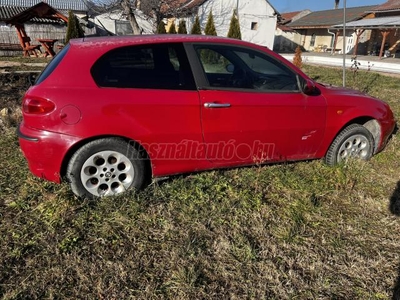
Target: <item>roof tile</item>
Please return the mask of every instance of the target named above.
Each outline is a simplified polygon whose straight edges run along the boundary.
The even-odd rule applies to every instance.
[[[388,1],[380,5],[374,7],[371,11],[387,11],[396,10],[400,10],[400,0],[388,0]]]
[[[84,11],[88,11],[88,8],[84,1],[80,0],[0,0],[0,6],[12,6],[31,7],[41,2],[45,2],[46,3],[52,7],[58,10],[63,10]]]
[[[321,27],[326,28],[330,27],[334,25],[343,23],[343,9],[333,9],[331,10],[317,11],[309,14],[289,24],[290,27],[295,28],[310,28]],[[375,6],[364,6],[360,7],[346,8],[346,18],[349,22],[360,19],[364,16],[368,14],[367,11],[371,11]]]

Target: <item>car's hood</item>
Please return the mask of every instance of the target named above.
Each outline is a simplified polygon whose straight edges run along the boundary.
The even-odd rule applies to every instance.
[[[341,87],[320,83],[316,83],[316,85],[320,90],[327,100],[329,104],[333,105],[337,104],[341,104],[341,105],[345,104],[349,106],[358,105],[362,102],[368,102],[381,103],[387,105],[385,102],[376,98],[371,96],[364,92],[348,88]]]
[[[381,119],[386,118],[393,119],[393,114],[388,104],[363,92],[351,89],[318,83],[316,85],[326,100],[328,108],[328,111],[338,112],[339,110],[344,116],[347,115],[349,119],[359,116],[371,117],[377,119]]]

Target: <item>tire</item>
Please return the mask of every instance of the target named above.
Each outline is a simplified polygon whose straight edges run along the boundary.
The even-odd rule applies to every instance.
[[[325,161],[327,164],[332,166],[342,162],[349,158],[356,158],[364,160],[367,160],[371,158],[374,152],[374,139],[371,133],[364,126],[357,124],[351,124],[342,130],[335,139],[332,143],[327,152],[325,159]]]
[[[120,194],[132,188],[140,189],[144,187],[147,177],[146,158],[135,148],[121,139],[117,138],[106,138],[89,142],[80,148],[74,153],[69,162],[67,168],[67,178],[74,194],[81,198],[88,198],[92,199],[97,197],[110,196]]]

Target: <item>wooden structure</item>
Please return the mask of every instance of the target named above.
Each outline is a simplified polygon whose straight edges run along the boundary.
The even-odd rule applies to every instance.
[[[382,58],[384,54],[388,36],[392,33],[393,35],[400,27],[400,16],[391,16],[387,17],[381,17],[369,19],[365,19],[351,22],[347,23],[346,26],[347,30],[354,30],[357,36],[357,38],[354,49],[353,55],[357,55],[357,48],[359,41],[359,35],[366,30],[378,30],[382,36],[382,40],[379,51],[379,58]],[[333,30],[337,30],[337,35],[343,32],[343,25],[344,24],[333,26]],[[394,43],[390,49],[395,50],[400,42],[398,39],[397,43]]]
[[[22,48],[24,56],[28,56],[33,55],[37,57],[40,52],[41,54],[40,44],[31,44],[31,39],[26,33],[24,24],[29,21],[33,19],[61,20],[66,23],[68,23],[68,18],[44,2],[41,2],[14,16],[6,21],[6,23],[15,26],[20,44]],[[45,56],[49,55],[53,56],[54,51],[48,49],[43,43]]]
[[[384,3],[376,6],[368,12],[372,16],[369,18],[364,18],[360,20],[356,20],[346,23],[346,28],[354,31],[356,37],[356,41],[353,55],[357,55],[357,50],[362,32],[366,31],[370,31],[369,46],[369,54],[377,55],[379,52],[379,58],[392,55],[397,58],[400,53],[400,40],[397,33],[400,27],[400,0],[388,0]],[[333,26],[332,30],[337,30],[337,34],[343,33],[343,24],[339,25]]]

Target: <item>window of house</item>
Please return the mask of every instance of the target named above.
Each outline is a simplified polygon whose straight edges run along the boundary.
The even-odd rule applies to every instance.
[[[314,32],[311,37],[310,43],[310,47],[314,47],[316,39],[316,35]]]
[[[92,76],[98,86],[103,87],[134,88],[163,89],[195,89],[194,81],[187,57],[182,44],[160,44],[156,45],[151,45],[129,46],[115,49],[107,53],[96,62],[91,69]]]
[[[258,22],[252,22],[251,25],[251,30],[257,30],[258,28]]]

